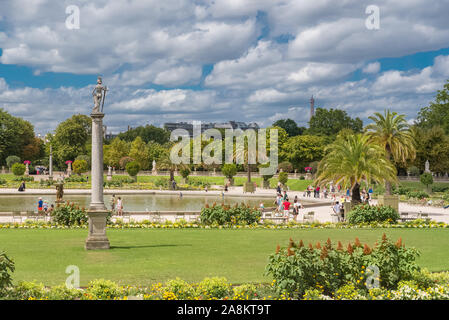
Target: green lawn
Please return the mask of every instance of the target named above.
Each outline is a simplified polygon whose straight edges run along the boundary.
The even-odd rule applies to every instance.
[[[385,233],[395,240],[402,237],[406,245],[418,248],[421,253],[418,263],[432,271],[449,270],[449,229],[415,229],[401,230],[397,229],[335,230],[300,230],[296,229],[282,230],[203,230],[182,229],[170,230],[109,230],[108,234],[112,248],[107,251],[85,251],[83,246],[88,230],[77,229],[67,230],[9,229],[0,231],[0,250],[4,250],[17,263],[13,281],[26,280],[38,280],[47,285],[63,284],[66,278],[65,269],[68,265],[76,265],[80,268],[81,286],[96,278],[103,278],[113,280],[123,284],[142,285],[179,277],[191,282],[201,280],[207,276],[226,276],[232,283],[253,282],[266,282],[270,280],[262,275],[269,255],[274,252],[277,244],[286,245],[290,236],[295,240],[303,239],[307,242],[325,241],[329,237],[334,241],[340,240],[345,244],[358,236],[361,241],[372,245]]]

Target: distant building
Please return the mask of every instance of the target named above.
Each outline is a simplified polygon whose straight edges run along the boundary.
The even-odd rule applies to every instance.
[[[315,110],[314,105],[315,101],[313,95],[312,96],[310,100],[310,120],[315,114]]]
[[[234,130],[239,129],[243,130],[252,129],[256,130],[259,129],[258,124],[254,122],[247,124],[245,122],[229,121],[224,123],[201,123],[201,133],[209,129],[232,129]],[[164,128],[171,132],[177,129],[183,129],[189,132],[190,137],[194,137],[193,130],[193,123],[181,122],[172,122],[168,123],[164,123]]]

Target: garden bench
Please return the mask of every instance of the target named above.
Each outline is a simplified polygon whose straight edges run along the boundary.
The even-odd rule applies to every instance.
[[[427,221],[430,221],[431,219],[427,213],[408,212],[403,212],[400,214],[400,218],[401,222],[412,221],[419,219],[423,219]]]
[[[12,214],[13,219],[13,223],[14,223],[16,219],[20,219],[20,222],[22,222],[22,216],[20,211],[13,211]]]
[[[26,219],[37,221],[38,219],[38,213],[36,213],[33,211],[26,211]]]
[[[177,213],[175,220],[176,221],[178,221],[182,219],[185,219],[185,214],[183,213]]]
[[[304,224],[306,222],[313,222],[314,220],[314,212],[309,212],[305,214],[304,213],[303,219]]]
[[[152,221],[153,222],[157,223],[161,223],[162,221],[161,217],[159,213],[152,213],[154,214],[150,214],[150,217]]]

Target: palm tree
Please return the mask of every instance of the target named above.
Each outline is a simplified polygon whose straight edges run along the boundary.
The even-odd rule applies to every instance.
[[[385,110],[384,115],[376,113],[368,118],[375,122],[365,127],[365,131],[371,142],[375,143],[382,147],[385,151],[386,157],[388,160],[392,160],[398,163],[407,163],[405,161],[414,159],[416,154],[414,138],[409,126],[405,119],[405,115],[399,115],[395,112],[390,112],[390,110]],[[385,185],[387,195],[391,195],[391,183],[387,181]]]
[[[352,191],[352,203],[356,204],[361,202],[360,191],[361,182],[365,181],[368,185],[372,182],[382,183],[388,181],[397,181],[395,166],[385,157],[385,152],[382,147],[370,141],[368,136],[360,134],[355,134],[337,138],[334,143],[328,146],[325,150],[325,155],[319,164],[317,175],[316,184],[335,182],[345,187],[350,187]]]

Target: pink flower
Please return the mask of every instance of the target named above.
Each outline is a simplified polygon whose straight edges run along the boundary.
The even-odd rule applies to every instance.
[[[64,163],[66,164],[70,164],[74,162],[70,160],[69,160],[68,160]]]
[[[27,165],[31,164],[31,161],[27,160],[26,160],[22,163],[27,164],[29,164]]]

